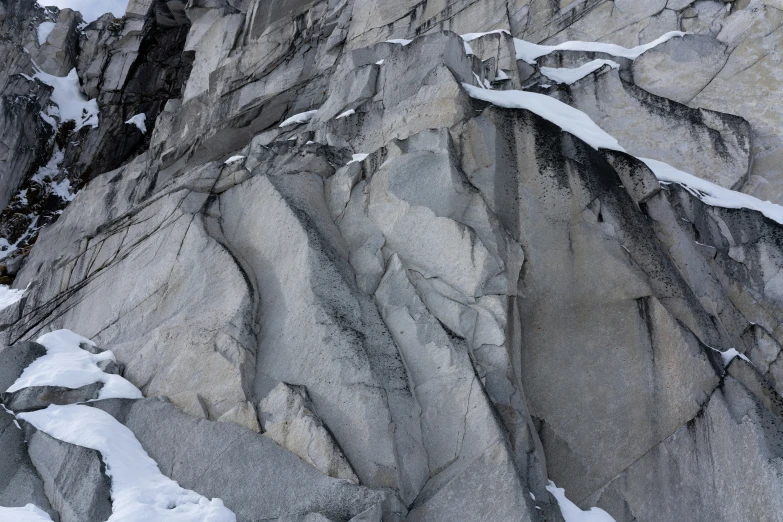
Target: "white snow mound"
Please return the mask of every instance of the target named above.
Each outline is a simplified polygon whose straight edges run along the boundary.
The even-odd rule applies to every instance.
[[[33,504],[28,504],[23,507],[0,507],[0,521],[15,522],[52,522],[51,517],[45,512]]]
[[[51,406],[46,409],[18,414],[18,417],[58,440],[98,451],[106,466],[106,473],[111,479],[112,514],[107,522],[236,522],[236,516],[218,499],[209,500],[196,492],[182,488],[177,483],[161,473],[156,462],[148,455],[131,431],[107,413],[97,408],[81,405]]]
[[[13,289],[6,285],[0,285],[0,310],[12,305],[19,301],[23,296],[27,289],[18,290],[20,289]]]
[[[54,28],[57,23],[48,21],[49,22],[43,22],[39,24],[38,29],[38,40],[39,46],[44,44]]]
[[[60,122],[73,121],[77,124],[74,130],[78,130],[87,125],[97,128],[99,109],[96,99],[89,100],[82,94],[76,68],[72,69],[66,77],[53,76],[38,69],[33,77],[54,88],[50,100],[58,107],[55,116],[59,116]]]
[[[134,125],[143,133],[141,134],[146,134],[147,130],[146,125],[146,113],[141,113],[133,116],[124,123]]]
[[[102,381],[103,386],[99,393],[99,399],[120,398],[138,399],[144,396],[132,383],[118,375],[104,373],[96,363],[107,360],[115,360],[114,354],[110,351],[93,354],[79,347],[82,342],[95,346],[93,342],[68,330],[58,330],[39,337],[37,341],[47,349],[47,354],[35,360],[6,391],[13,392],[24,388],[36,386],[58,386],[73,389]]]
[[[616,522],[615,519],[602,509],[594,507],[587,511],[582,510],[566,497],[563,488],[558,488],[553,481],[549,481],[546,489],[556,498],[565,522]]]

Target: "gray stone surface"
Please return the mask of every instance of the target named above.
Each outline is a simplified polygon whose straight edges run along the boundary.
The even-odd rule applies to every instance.
[[[355,484],[359,481],[339,447],[321,420],[312,411],[313,407],[304,386],[294,387],[280,382],[259,404],[259,410],[263,425],[264,435],[298,456],[326,475],[346,480]]]
[[[783,182],[779,171],[783,150],[780,139],[781,119],[779,111],[766,107],[766,101],[780,97],[780,64],[775,49],[779,46],[782,33],[780,28],[783,21],[783,6],[775,2],[755,0],[741,9],[733,9],[727,18],[725,8],[721,8],[723,20],[710,23],[714,27],[708,34],[689,36],[671,41],[643,55],[634,65],[634,81],[644,89],[689,105],[739,115],[750,122],[754,135],[753,145],[754,159],[753,169],[744,191],[764,200],[768,199],[780,203],[783,199]],[[709,2],[697,2],[697,6]]]
[[[241,522],[260,520],[292,520],[312,512],[338,520],[347,520],[386,500],[393,493],[375,490],[326,476],[268,438],[236,425],[194,418],[179,411],[172,404],[153,398],[136,401],[111,400],[97,402],[96,406],[111,414],[131,430],[147,452],[158,464],[163,474],[178,482],[182,487],[196,491],[209,498],[221,498]],[[187,433],[188,451],[183,451],[180,434]],[[215,455],[213,459],[205,459],[204,455]]]
[[[55,522],[58,522],[58,513],[51,506],[44,490],[44,483],[38,474],[28,454],[23,430],[15,424],[13,416],[0,409],[0,505],[7,507],[21,507],[31,503],[48,512]]]
[[[83,522],[87,520],[107,520],[111,515],[110,480],[106,474],[99,452],[62,442],[28,426],[28,451],[31,460],[43,481],[45,494],[52,507],[59,515],[61,522]]]
[[[97,399],[103,384],[99,382],[73,389],[56,386],[40,386],[24,388],[11,393],[1,393],[0,399],[6,408],[17,413],[32,411],[45,408],[51,404],[60,405],[80,403]]]
[[[736,380],[728,378],[722,388],[716,390],[699,414],[659,444],[612,481],[586,503],[599,506],[611,512],[618,522],[628,522],[632,520],[667,521],[686,518],[693,521],[778,520],[782,509],[779,477],[782,462],[780,444],[783,434],[780,417],[764,408],[753,395]]]
[[[563,521],[545,485],[551,478],[583,509],[598,504],[618,520],[772,520],[780,509],[779,438],[783,383],[782,228],[754,211],[706,206],[699,192],[659,181],[634,155],[660,159],[717,183],[776,199],[779,108],[775,104],[780,2],[759,0],[718,1],[381,0],[137,0],[122,19],[107,15],[82,27],[77,13],[0,0],[0,95],[5,103],[0,114],[0,237],[19,248],[0,264],[0,282],[28,289],[23,300],[0,311],[0,383],[11,384],[31,359],[19,341],[68,327],[117,355],[105,370],[122,374],[152,399],[98,402],[131,429],[165,474],[204,496],[222,498],[241,520],[365,522],[464,520]],[[66,520],[106,520],[107,483],[97,454],[29,432],[27,449],[18,429],[2,431],[12,478],[0,478],[3,505],[47,502]],[[573,105],[619,139],[629,153],[594,149],[529,111],[497,108],[470,98],[462,83],[502,90],[528,87]],[[544,88],[539,66],[574,67],[609,54],[565,51],[542,57],[535,66],[516,59],[513,36],[546,44],[581,38],[635,47],[676,28],[693,32],[575,83]],[[76,131],[55,119],[53,129],[39,116],[49,105],[50,89],[32,80],[34,59],[59,75],[75,67],[84,96],[98,102],[100,126]],[[39,388],[6,398],[18,409],[46,406]],[[720,352],[734,347],[753,363],[735,360],[725,369]],[[508,29],[473,39],[469,56],[459,33]],[[312,120],[280,128],[283,119],[316,110]],[[40,21],[56,23],[45,43],[37,42]],[[33,174],[50,161],[53,178],[42,184]],[[146,133],[124,122],[144,111]],[[56,195],[67,179],[75,199]]]
[[[596,72],[573,84],[561,99],[582,111],[607,132],[617,139],[630,155],[658,160],[727,188],[740,188],[745,184],[753,161],[751,147],[752,140],[750,124],[741,118],[703,109],[694,109],[652,94],[632,84],[622,80],[617,68]]]
[[[30,365],[34,360],[46,354],[47,352],[45,347],[37,343],[29,341],[21,341],[14,344],[5,346],[0,349],[0,393],[4,393],[18,378],[22,373],[26,367]]]

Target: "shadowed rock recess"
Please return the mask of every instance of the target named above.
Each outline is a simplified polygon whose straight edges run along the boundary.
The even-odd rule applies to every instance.
[[[88,24],[73,10],[40,7],[31,0],[0,0],[0,283],[25,292],[0,313],[0,512],[32,504],[56,522],[103,521],[120,516],[119,480],[96,445],[71,443],[31,419],[76,407],[128,429],[165,477],[207,499],[220,499],[239,522],[578,522],[582,520],[629,522],[783,522],[783,206],[783,63],[783,3],[779,0],[398,0],[130,0],[125,17],[106,15]],[[66,354],[40,336],[64,328],[91,340],[68,352],[99,378],[69,386],[54,378],[16,387],[24,371]],[[111,391],[124,377],[145,396],[135,399]]]

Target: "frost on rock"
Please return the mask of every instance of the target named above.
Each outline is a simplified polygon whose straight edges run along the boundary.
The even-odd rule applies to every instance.
[[[566,497],[564,488],[558,488],[554,482],[550,481],[545,488],[554,496],[558,503],[565,522],[616,522],[615,519],[602,509],[594,507],[587,511],[582,510]]]
[[[497,91],[479,88],[463,82],[463,86],[471,97],[485,101],[500,107],[528,110],[560,127],[561,129],[574,135],[596,149],[608,149],[620,151],[624,151],[616,139],[604,131],[584,113],[551,97],[536,93],[515,90]]]
[[[232,511],[225,507],[220,499],[208,499],[191,490],[187,490],[161,473],[157,464],[146,452],[131,431],[109,414],[96,408],[82,405],[52,406],[42,410],[18,414],[19,418],[29,423],[50,436],[61,441],[99,451],[106,466],[106,473],[111,479],[112,516],[106,522],[148,522],[152,521],[181,522],[236,522],[236,517]]]
[[[552,80],[558,83],[567,84],[572,84],[604,66],[608,66],[615,69],[620,67],[618,63],[610,60],[596,59],[576,68],[563,68],[541,67],[540,70],[543,75]]]
[[[75,132],[85,126],[98,127],[99,108],[96,99],[87,100],[81,92],[79,78],[75,67],[64,77],[57,77],[39,70],[35,73],[34,78],[53,88],[51,99],[58,109],[49,115],[57,117],[61,123],[68,121],[75,121]]]
[[[33,504],[28,504],[23,507],[0,507],[0,521],[5,522],[52,522],[51,517],[45,512]]]
[[[666,183],[675,183],[681,186],[708,205],[733,209],[739,209],[743,208],[758,211],[768,218],[783,225],[783,206],[766,201],[762,201],[750,195],[724,188],[708,181],[677,169],[663,162],[647,158],[639,158],[651,169],[659,181]]]
[[[68,330],[58,330],[39,337],[37,342],[47,348],[47,354],[35,360],[6,391],[10,393],[24,388],[40,386],[57,386],[74,389],[98,382],[103,383],[98,399],[121,398],[137,399],[143,397],[140,391],[132,384],[121,376],[105,373],[97,364],[103,361],[116,359],[111,351],[105,351],[98,354],[93,354],[79,347],[84,343],[95,346],[93,342]]]
[[[135,115],[125,122],[127,124],[133,125],[137,127],[139,131],[146,135],[147,130],[146,125],[146,113],[141,113]]]
[[[279,126],[281,128],[298,124],[306,123],[310,121],[314,117],[318,110],[305,111],[307,112],[297,114],[288,118],[282,122]]]
[[[55,22],[51,22],[47,21],[48,22],[43,22],[39,24],[38,29],[38,41],[39,45],[43,45],[46,41],[49,35],[50,35],[56,24]]]

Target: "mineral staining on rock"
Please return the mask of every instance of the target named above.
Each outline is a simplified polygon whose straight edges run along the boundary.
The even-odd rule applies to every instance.
[[[308,521],[694,521],[783,520],[783,362],[783,215],[777,154],[774,47],[783,19],[773,1],[538,2],[506,0],[420,2],[259,0],[196,1],[132,0],[123,19],[107,15],[85,25],[77,12],[0,0],[4,67],[0,69],[0,264],[1,304],[0,426],[0,515],[39,520],[190,519]]]

